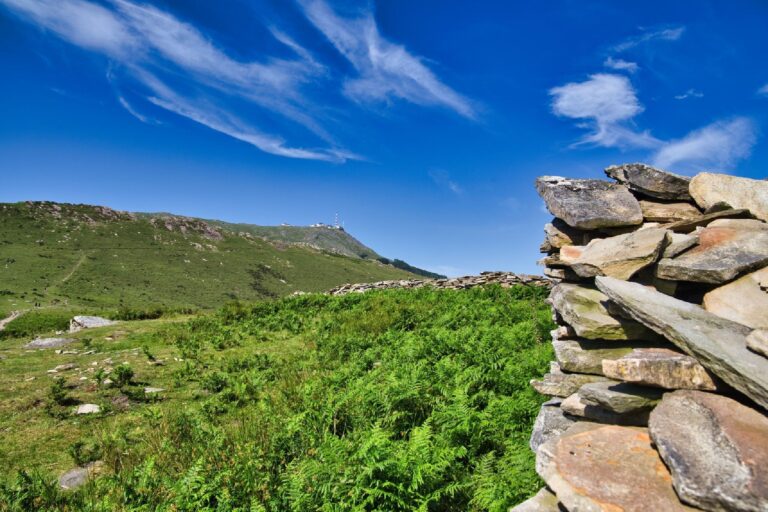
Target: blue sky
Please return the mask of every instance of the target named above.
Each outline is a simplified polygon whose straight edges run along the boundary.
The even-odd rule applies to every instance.
[[[601,177],[604,166],[643,160],[686,175],[707,169],[763,179],[768,173],[768,148],[765,137],[768,108],[768,2],[673,1],[636,3],[604,1],[486,2],[290,0],[155,1],[113,0],[0,0],[0,202],[33,199],[100,204],[131,211],[160,211],[257,224],[330,222],[338,211],[350,232],[382,254],[451,275],[501,269],[535,273],[543,224],[550,219],[531,185],[538,174]]]

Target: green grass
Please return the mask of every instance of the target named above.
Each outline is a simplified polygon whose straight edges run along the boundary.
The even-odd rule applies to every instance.
[[[221,231],[222,238],[206,236],[206,225],[196,220],[176,220],[168,222],[144,215],[135,217],[92,206],[45,203],[0,204],[0,311],[25,310],[39,305],[81,309],[156,308],[212,309],[234,300],[258,300],[288,295],[296,291],[316,292],[326,290],[343,283],[412,278],[413,274],[374,261],[336,255],[311,248],[266,241],[253,236]]]
[[[528,381],[541,375],[552,355],[544,336],[552,326],[542,289],[488,287],[459,291],[393,290],[343,296],[305,295],[247,306],[231,305],[212,315],[133,322],[77,333],[76,354],[57,355],[51,351],[24,351],[22,339],[0,340],[0,510],[110,510],[413,511],[501,511],[530,495],[540,486],[527,445],[530,430],[542,398],[531,390]],[[77,492],[61,492],[53,483],[54,477],[75,464],[95,458],[105,461],[104,475]],[[117,368],[127,362],[135,376],[120,389],[98,386],[94,378],[106,367]],[[68,415],[77,402],[102,404],[103,414],[83,418]],[[80,367],[65,373],[64,389],[45,371],[68,361]],[[166,388],[158,400],[143,395],[143,385]],[[114,405],[120,396],[130,397],[127,410]]]

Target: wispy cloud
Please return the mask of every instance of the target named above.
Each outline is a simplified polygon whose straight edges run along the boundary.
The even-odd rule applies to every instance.
[[[444,188],[456,195],[460,195],[463,194],[464,190],[459,184],[452,180],[448,172],[442,169],[431,169],[428,173],[430,177],[439,187]]]
[[[613,47],[613,52],[620,53],[636,47],[642,44],[654,41],[675,41],[681,38],[685,31],[685,26],[677,26],[651,30],[646,29],[642,34],[631,37],[618,44]]]
[[[604,66],[611,69],[619,71],[626,71],[630,73],[634,73],[639,70],[639,65],[637,63],[628,61],[621,59],[617,59],[610,56],[605,59],[603,63]]]
[[[308,18],[333,45],[354,67],[359,76],[345,80],[344,93],[350,98],[361,103],[399,99],[426,106],[441,106],[452,110],[465,117],[472,119],[476,118],[477,112],[471,101],[443,83],[423,62],[421,58],[410,53],[403,46],[390,42],[381,35],[371,12],[365,11],[357,17],[347,18],[339,16],[324,0],[299,0]]]
[[[577,144],[591,144],[607,147],[635,147],[650,148],[658,146],[661,142],[646,132],[638,132],[627,124],[644,110],[629,79],[622,75],[600,73],[591,75],[588,80],[581,82],[574,82],[553,88],[549,92],[553,96],[552,109],[556,115],[585,121],[577,125],[590,131]]]
[[[140,113],[122,96],[117,96],[118,102],[127,112],[140,121],[146,124],[158,124],[157,122],[144,115]]]
[[[758,89],[757,94],[761,95],[765,95],[768,96],[768,83]]]
[[[701,98],[705,95],[700,91],[692,88],[683,93],[673,97],[678,100],[682,100],[690,98]]]
[[[727,121],[719,121],[691,132],[681,139],[668,143],[656,152],[653,160],[655,165],[662,167],[674,167],[679,170],[689,170],[693,171],[708,170],[727,170],[733,166],[740,160],[748,157],[756,140],[757,134],[756,126],[749,118],[738,117]]]

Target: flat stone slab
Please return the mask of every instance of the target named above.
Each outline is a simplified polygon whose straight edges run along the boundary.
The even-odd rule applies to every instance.
[[[535,495],[524,502],[512,508],[507,512],[568,512],[560,505],[556,496],[548,489],[544,487]]]
[[[602,373],[607,377],[621,381],[668,389],[684,389],[717,390],[717,384],[711,374],[694,358],[688,355],[664,348],[642,348],[632,350],[629,354],[614,360],[607,359],[602,361]]]
[[[763,407],[768,409],[768,359],[748,350],[745,340],[752,330],[747,327],[717,316],[696,305],[685,302],[644,287],[638,284],[607,277],[596,277],[596,284],[610,299],[618,304],[634,318],[668,339],[685,352],[694,357],[706,368],[735,389],[743,393]]]
[[[605,169],[606,175],[629,187],[631,191],[655,198],[673,200],[690,200],[689,188],[690,178],[669,172],[641,163],[633,163],[611,166]]]
[[[674,488],[683,501],[706,510],[763,511],[768,508],[768,417],[725,396],[695,391],[676,391],[665,395],[660,405],[651,413],[650,434],[662,458],[671,471]]]
[[[700,217],[688,220],[682,220],[663,226],[672,231],[682,233],[689,233],[693,231],[698,227],[706,226],[714,220],[726,218],[749,218],[753,216],[748,209],[728,209],[705,214]]]
[[[543,176],[536,179],[536,188],[551,213],[561,219],[571,227],[588,230],[601,228],[638,225],[642,223],[643,218],[639,203],[626,187],[602,180],[586,179],[570,179],[554,176]]]
[[[703,305],[706,310],[717,315],[742,324],[755,329],[768,329],[768,267],[762,269],[744,276],[730,283],[720,287],[704,295]]]
[[[663,393],[661,389],[645,387],[623,382],[618,383],[612,382],[598,382],[586,384],[579,389],[578,393],[582,400],[590,405],[596,405],[616,413],[622,414],[627,413],[648,412],[659,403]]]
[[[669,239],[670,241],[661,255],[665,258],[671,258],[698,244],[698,236],[696,235],[670,232]]]
[[[590,382],[595,382],[606,379],[600,376],[574,373],[565,373],[558,371],[545,374],[542,380],[531,380],[530,384],[536,391],[543,395],[560,397],[562,398],[567,397],[574,393],[583,385]]]
[[[66,345],[75,342],[76,340],[72,338],[67,338],[56,337],[52,338],[37,338],[28,343],[23,347],[26,349],[41,349],[54,348]]]
[[[154,387],[145,387],[144,389],[144,393],[147,394],[156,394],[165,391],[165,389],[164,388]]]
[[[763,356],[768,357],[768,330],[759,329],[750,333],[747,337],[746,342],[749,349]]]
[[[639,342],[609,342],[581,339],[561,339],[555,338],[552,342],[556,357],[561,368],[565,371],[598,375],[603,375],[603,359],[611,360],[618,359],[632,352],[633,346]]]
[[[554,438],[559,436],[573,424],[575,420],[566,416],[560,408],[562,399],[557,398],[549,400],[542,405],[535,421],[529,443],[532,451],[536,452],[540,445]]]
[[[680,503],[672,486],[672,479],[662,460],[652,446],[647,429],[616,426],[576,423],[556,441],[542,445],[537,454],[537,471],[568,511],[609,512],[646,512],[655,511],[674,512],[695,510]]]
[[[73,333],[84,329],[108,326],[116,324],[116,322],[105,318],[94,316],[76,316],[71,319],[70,324],[69,332]]]
[[[640,270],[656,261],[667,242],[667,230],[662,228],[650,228],[608,238],[593,240],[582,250],[577,258],[569,262],[571,269],[581,277],[586,278],[603,275],[624,279],[628,279]]]
[[[645,221],[660,222],[665,223],[696,219],[702,216],[702,213],[694,206],[689,203],[683,202],[677,202],[671,203],[646,200],[639,201]]]
[[[657,275],[664,279],[718,284],[730,281],[742,273],[749,272],[768,265],[768,230],[763,230],[717,226],[704,228],[699,234],[699,245],[672,259],[662,259],[658,264]]]
[[[555,218],[551,223],[546,224],[544,229],[545,233],[545,241],[542,247],[542,252],[550,252],[553,250],[572,245],[583,245],[587,236],[584,232],[569,226],[560,219]]]
[[[100,461],[96,461],[87,464],[84,466],[71,469],[60,476],[58,482],[60,487],[65,490],[72,490],[82,486],[91,478],[97,474],[102,470],[104,463]]]
[[[564,413],[576,417],[599,423],[616,425],[631,426],[647,426],[650,410],[644,410],[619,413],[602,406],[587,402],[578,391],[562,401],[560,406]]]
[[[78,405],[74,413],[78,415],[91,414],[96,414],[101,412],[100,406],[96,404],[82,404]]]
[[[612,315],[605,306],[609,298],[597,289],[567,283],[561,283],[552,288],[550,295],[550,300],[553,307],[568,325],[572,327],[578,336],[587,339],[620,340],[649,340],[655,338],[654,334],[642,325],[634,321]]]
[[[741,208],[750,210],[758,218],[768,222],[768,181],[752,179],[721,174],[707,173],[700,173],[691,180],[689,190],[691,195],[699,206],[706,209],[718,203],[725,203],[734,208]]]

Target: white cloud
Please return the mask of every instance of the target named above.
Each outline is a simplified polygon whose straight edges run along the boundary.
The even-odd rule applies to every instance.
[[[768,83],[759,88],[757,92],[757,93],[761,95],[768,95]]]
[[[701,92],[696,90],[691,88],[692,89],[688,89],[685,93],[677,95],[674,96],[675,99],[681,100],[691,98],[701,98],[705,95]]]
[[[323,0],[299,0],[308,18],[355,68],[359,77],[345,81],[344,93],[357,102],[388,101],[394,98],[405,100],[420,105],[446,107],[467,118],[474,119],[477,114],[471,101],[441,82],[433,72],[425,66],[420,58],[409,53],[403,46],[395,44],[382,37],[371,12],[364,12],[360,17],[351,19],[339,17]]]
[[[580,144],[593,144],[606,147],[656,147],[661,143],[647,132],[638,132],[626,126],[629,121],[644,110],[637,97],[634,88],[626,76],[600,73],[592,75],[585,82],[574,82],[553,88],[549,92],[554,98],[552,104],[553,111],[557,115],[574,119],[587,120],[578,126],[590,129],[590,133],[581,139]]]
[[[441,169],[433,169],[428,172],[431,179],[439,186],[445,188],[454,194],[459,195],[463,194],[464,190],[459,184],[452,180],[448,172]]]
[[[634,73],[639,70],[639,66],[636,62],[631,62],[621,59],[615,59],[610,56],[605,59],[603,63],[604,66],[615,70],[622,71],[626,71],[630,73]]]
[[[118,95],[117,98],[119,103],[127,112],[140,121],[146,124],[158,124],[146,116],[140,113],[122,96]]]
[[[618,53],[625,51],[651,41],[675,41],[680,39],[685,31],[685,26],[680,26],[678,27],[674,27],[648,31],[647,30],[642,34],[627,39],[621,43],[613,47],[613,50]]]
[[[667,143],[657,151],[654,157],[654,164],[661,167],[674,167],[678,170],[689,171],[716,170],[722,171],[727,170],[733,166],[740,160],[748,157],[756,140],[756,127],[752,121],[742,116],[728,121],[719,121],[691,132],[681,139]]]

